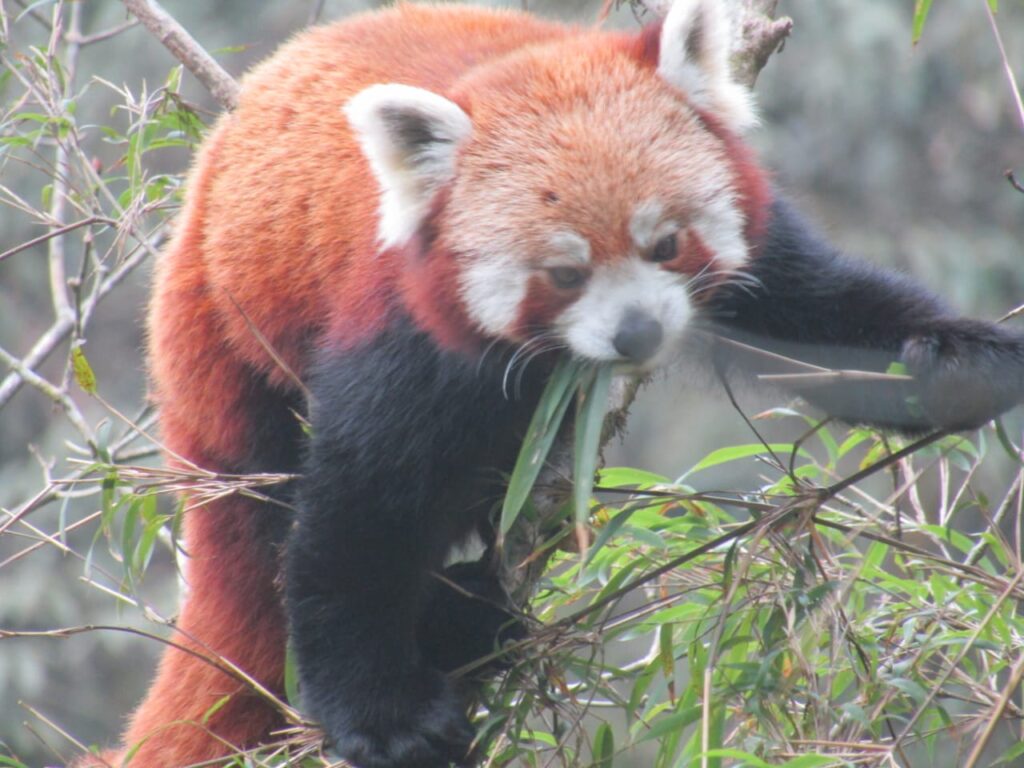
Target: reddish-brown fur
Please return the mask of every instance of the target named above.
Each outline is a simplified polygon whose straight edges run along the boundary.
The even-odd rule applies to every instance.
[[[515,82],[532,60],[521,56],[501,76],[461,79],[470,65],[531,43],[565,38],[564,69],[550,84],[550,100],[531,105],[536,115],[567,99],[592,93],[595,66],[623,70],[614,59],[642,60],[649,70],[656,64],[657,31],[630,36],[575,30],[518,14],[405,5],[306,32],[245,78],[238,109],[218,122],[197,158],[175,238],[158,263],[149,327],[153,399],[160,408],[162,440],[170,454],[213,471],[238,471],[249,451],[260,402],[293,385],[267,352],[253,326],[301,377],[313,339],[349,345],[380,327],[399,300],[444,342],[459,345],[466,322],[438,314],[438,306],[458,306],[450,260],[424,260],[423,272],[410,276],[402,249],[377,254],[378,188],[350,131],[341,105],[372,82],[398,82],[421,86],[450,97],[473,115],[472,104],[494,121],[506,110],[522,112],[524,104],[503,104],[503,77]],[[285,626],[276,587],[277,563],[251,521],[266,510],[250,500],[233,496],[186,513],[189,592],[172,639],[208,657],[223,656],[276,694],[282,694]],[[253,746],[282,721],[276,712],[240,682],[189,654],[169,649],[145,699],[132,717],[122,742],[129,748],[141,744],[131,764],[153,768],[181,766],[227,754],[233,746]],[[628,209],[580,205],[567,222],[592,238],[596,264],[628,249]],[[620,185],[631,193],[644,189],[644,179],[607,178],[623,164],[588,167],[580,160],[596,193],[583,197],[596,205],[615,196]],[[758,188],[747,208],[757,210],[764,194],[756,171],[742,160],[735,172]],[[232,699],[204,723],[206,712],[228,693]],[[551,201],[537,195],[538,217]],[[439,303],[436,291],[452,294]],[[616,137],[608,136],[610,158]]]

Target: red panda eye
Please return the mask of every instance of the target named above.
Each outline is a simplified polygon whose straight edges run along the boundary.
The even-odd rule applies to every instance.
[[[661,238],[656,244],[649,257],[651,261],[658,263],[668,262],[676,258],[677,254],[677,235],[674,233]]]
[[[589,276],[586,270],[574,267],[559,266],[548,268],[547,271],[551,280],[557,288],[565,290],[575,289],[583,285]]]

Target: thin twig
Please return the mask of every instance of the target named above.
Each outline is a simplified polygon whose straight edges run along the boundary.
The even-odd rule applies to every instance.
[[[1007,78],[1020,122],[1022,130],[1024,130],[1024,103],[1005,49],[989,0],[980,0],[986,13],[996,41],[1005,73]]]
[[[1024,188],[1016,178],[1013,170],[1009,169],[1004,172],[1005,179],[1007,179],[1011,186],[1019,192],[1024,193]]]
[[[117,221],[103,216],[93,216],[55,229],[0,253],[0,262],[34,246],[47,241],[53,238],[61,236],[82,227],[103,223],[109,227],[117,227]]]
[[[107,40],[137,26],[140,22],[136,19],[132,19],[107,30],[89,35],[84,36],[80,35],[74,35],[70,33],[65,36],[68,41],[77,43],[79,46],[84,47]]]
[[[22,361],[0,348],[0,362],[9,367],[24,380],[44,394],[63,409],[67,418],[82,435],[93,450],[97,450],[97,443],[95,435],[76,406],[66,393],[26,367]]]

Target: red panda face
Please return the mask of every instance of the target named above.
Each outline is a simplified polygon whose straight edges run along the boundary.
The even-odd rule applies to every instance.
[[[484,96],[468,102],[475,126],[458,159],[443,218],[444,244],[459,262],[460,291],[470,317],[486,334],[521,341],[541,335],[583,358],[654,366],[676,347],[693,314],[694,306],[725,272],[742,267],[747,257],[743,215],[734,186],[737,181],[723,144],[711,134],[685,99],[650,70],[640,68],[620,54],[588,60],[574,50],[566,53],[572,64],[545,62],[536,54],[502,71],[507,87],[483,89]],[[556,73],[562,78],[562,89],[552,94],[543,91]],[[515,104],[543,104],[543,110],[515,109]]]
[[[609,43],[610,37],[597,33],[528,50],[476,70],[453,91],[453,100],[403,85],[373,86],[352,99],[347,111],[382,186],[380,239],[385,247],[406,242],[426,220],[432,203],[443,189],[443,208],[432,215],[433,243],[456,263],[457,294],[465,316],[481,336],[521,343],[537,339],[587,360],[621,362],[639,368],[652,368],[673,353],[703,297],[748,260],[748,217],[742,191],[747,168],[738,168],[715,120],[740,128],[749,117],[730,80],[723,86],[703,46],[724,44],[705,28],[720,5],[712,0],[679,0],[664,25],[657,69]]]

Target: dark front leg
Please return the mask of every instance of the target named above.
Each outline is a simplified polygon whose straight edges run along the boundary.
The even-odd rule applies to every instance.
[[[436,555],[447,544],[414,519],[421,501],[392,487],[384,479],[364,491],[355,479],[333,489],[316,484],[304,494],[299,518],[287,551],[287,590],[293,647],[297,657],[303,702],[310,714],[322,724],[334,750],[359,768],[435,768],[465,762],[474,733],[465,713],[465,705],[441,671],[426,664],[416,637],[426,595],[431,588],[428,572],[441,564]],[[376,518],[383,509],[412,511],[407,517],[396,514],[389,522]]]
[[[431,665],[447,673],[500,651],[506,643],[526,637],[526,628],[515,613],[503,588],[490,566],[489,559],[485,557],[482,561],[458,563],[447,568],[435,580],[434,591],[420,621],[418,632],[420,650]],[[499,655],[473,673],[474,678],[508,666],[511,659]]]
[[[510,468],[533,406],[504,400],[499,371],[434,347],[427,338],[400,325],[361,349],[325,353],[310,382],[312,435],[298,495],[298,512],[285,557],[286,602],[304,706],[323,726],[335,751],[360,768],[446,768],[451,763],[464,763],[474,734],[461,700],[443,670],[465,659],[465,643],[457,648],[446,644],[460,637],[428,630],[453,620],[478,624],[467,613],[477,601],[446,600],[436,577],[451,546],[475,528],[497,495],[487,480]],[[473,631],[478,646],[483,644],[481,631]]]
[[[774,203],[767,239],[748,270],[757,284],[726,287],[713,298],[709,313],[716,334],[825,368],[885,372],[896,362],[913,377],[911,381],[837,381],[788,379],[786,386],[831,414],[848,421],[912,431],[934,428],[960,429],[976,427],[1024,400],[1024,335],[994,324],[955,317],[937,298],[909,280],[843,256],[811,230],[784,199]],[[794,373],[793,368],[725,343],[716,352],[727,367],[751,373]]]

